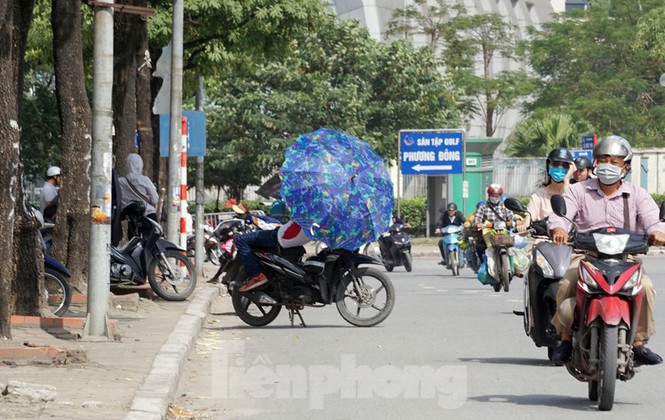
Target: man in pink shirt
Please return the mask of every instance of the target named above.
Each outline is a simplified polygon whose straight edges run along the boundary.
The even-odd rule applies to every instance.
[[[630,169],[632,150],[628,141],[618,136],[608,136],[600,141],[593,150],[593,157],[596,163],[595,171],[597,178],[572,185],[562,194],[566,204],[566,216],[576,224],[581,233],[604,227],[627,227],[634,231],[646,231],[655,246],[665,244],[665,224],[659,221],[659,208],[651,196],[642,188],[623,180]],[[568,361],[572,352],[571,334],[573,318],[570,314],[561,313],[560,305],[566,299],[575,296],[577,282],[579,278],[578,265],[584,255],[574,255],[569,269],[560,281],[557,296],[557,314],[552,318],[552,323],[562,337],[562,343],[554,352],[552,361]],[[657,364],[662,362],[662,358],[644,345],[655,332],[655,323],[653,314],[655,295],[653,284],[650,278],[643,272],[642,281],[645,297],[639,316],[637,332],[634,344],[635,360],[647,364]],[[568,240],[568,221],[552,213],[549,218],[548,228],[553,241],[558,244],[566,244]],[[624,225],[624,201],[628,206],[629,221]]]

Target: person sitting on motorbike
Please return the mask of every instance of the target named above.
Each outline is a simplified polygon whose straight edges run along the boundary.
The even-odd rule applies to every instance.
[[[562,194],[567,188],[575,170],[572,153],[565,148],[554,148],[548,155],[546,162],[546,173],[547,179],[543,186],[530,196],[530,200],[527,206],[527,212],[524,218],[524,223],[518,225],[516,229],[520,232],[525,231],[530,225],[532,221],[544,221],[552,212],[551,197],[556,194]]]
[[[311,240],[305,233],[299,224],[292,220],[275,229],[271,230],[259,230],[243,234],[234,239],[238,254],[241,260],[248,278],[246,282],[238,289],[240,293],[249,291],[266,283],[268,279],[260,270],[257,260],[253,252],[253,248],[276,248],[279,246],[286,248],[302,246]]]
[[[596,164],[595,173],[597,178],[575,184],[568,188],[563,195],[566,205],[566,218],[574,222],[579,232],[586,232],[605,227],[622,227],[627,226],[631,229],[646,231],[655,247],[665,243],[665,223],[659,222],[659,208],[647,191],[642,188],[623,179],[630,170],[632,150],[628,141],[622,137],[611,135],[601,140],[593,149],[593,158]],[[584,255],[572,256],[570,267],[560,281],[556,298],[557,311],[551,322],[561,336],[562,342],[554,351],[552,361],[566,362],[571,357],[572,349],[571,337],[574,318],[571,307],[569,312],[560,306],[563,301],[576,295],[576,286],[579,279],[579,264]],[[641,307],[633,350],[635,360],[644,364],[659,364],[663,359],[644,345],[655,332],[654,309],[655,293],[653,283],[643,268],[641,282],[645,296]],[[555,243],[565,245],[568,241],[568,220],[553,214],[549,218],[549,232]],[[624,215],[629,215],[629,220],[625,221]]]
[[[457,226],[462,226],[465,221],[464,216],[458,209],[456,203],[452,202],[447,205],[446,211],[441,209],[442,214],[436,227],[435,234],[440,234],[442,228],[452,225]],[[438,246],[442,257],[442,261],[439,264],[446,266],[448,265],[447,254],[444,249],[443,239],[438,240]]]
[[[574,160],[574,162],[576,169],[573,174],[573,179],[569,180],[571,184],[588,180],[590,177],[593,167],[591,160],[586,157],[582,156]]]
[[[491,222],[493,223],[498,220],[505,221],[507,225],[511,225],[515,223],[515,218],[513,212],[507,209],[501,199],[503,192],[503,188],[498,184],[491,184],[487,189],[488,200],[486,204],[480,207],[476,212],[474,218],[475,227],[480,230],[484,228],[486,222]],[[481,239],[476,245],[478,256],[482,260],[488,245]]]

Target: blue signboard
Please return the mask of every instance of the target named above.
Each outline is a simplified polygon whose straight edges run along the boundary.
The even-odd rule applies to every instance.
[[[188,157],[201,157],[206,155],[206,124],[204,111],[183,111],[182,115],[187,118],[188,130],[188,142],[187,153]],[[170,119],[168,114],[159,114],[160,120],[159,119],[160,130],[160,157],[168,157],[170,138]]]
[[[585,149],[587,150],[570,150],[573,155],[574,159],[576,159],[579,157],[586,157],[593,161],[592,154],[592,150]]]
[[[400,170],[403,175],[435,175],[458,174],[463,173],[464,151],[464,139],[462,130],[450,131],[429,131],[405,130],[399,132],[400,160]]]
[[[593,149],[596,143],[597,139],[597,138],[596,134],[592,134],[590,135],[586,135],[582,136],[582,149],[588,150]]]

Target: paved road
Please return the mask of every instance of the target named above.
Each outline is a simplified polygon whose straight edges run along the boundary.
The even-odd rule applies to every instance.
[[[557,419],[567,416],[578,418],[623,418],[638,414],[643,418],[660,418],[665,407],[661,382],[665,366],[645,367],[628,383],[618,383],[614,411],[600,414],[586,398],[587,386],[568,375],[565,368],[553,366],[547,359],[546,350],[536,348],[524,334],[521,319],[511,312],[521,309],[522,286],[516,278],[510,293],[496,293],[478,282],[466,268],[458,278],[449,277],[449,271],[436,264],[438,258],[416,258],[412,274],[399,267],[390,275],[397,289],[397,301],[393,313],[383,324],[372,328],[359,328],[348,325],[338,314],[335,307],[306,308],[303,314],[309,327],[291,327],[284,310],[273,324],[265,328],[246,327],[234,314],[229,297],[222,297],[215,305],[181,380],[175,407],[194,414],[199,418],[217,418],[306,419],[333,418],[337,419],[438,418],[474,419],[483,418],[520,419],[524,418]],[[645,263],[657,286],[660,296],[664,296],[665,257],[646,257]],[[652,338],[651,347],[665,355],[665,335]],[[657,303],[656,319],[659,325],[665,325],[665,300]]]

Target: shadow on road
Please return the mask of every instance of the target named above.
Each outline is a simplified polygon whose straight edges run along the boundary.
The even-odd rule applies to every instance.
[[[470,400],[481,402],[503,402],[526,406],[537,406],[554,407],[566,409],[573,411],[598,412],[597,404],[587,399],[574,396],[568,396],[541,394],[517,395],[502,395],[496,394],[494,395],[484,395],[467,398]],[[624,406],[639,405],[639,404],[627,402],[615,402],[615,406],[620,405]]]
[[[546,359],[522,358],[498,357],[493,358],[458,358],[462,362],[471,362],[493,364],[505,364],[514,365],[533,366],[556,367],[552,362]]]

